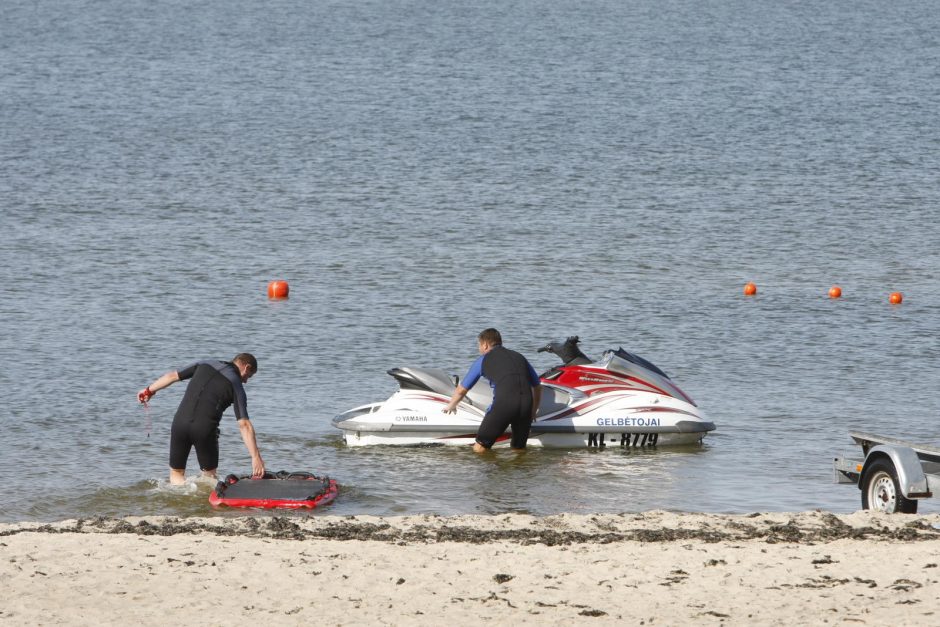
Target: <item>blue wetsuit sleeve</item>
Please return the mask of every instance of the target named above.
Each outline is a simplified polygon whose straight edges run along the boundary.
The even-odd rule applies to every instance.
[[[247,397],[243,386],[239,380],[238,382],[233,384],[234,394],[234,401],[233,406],[236,418],[236,420],[248,419],[247,404]]]
[[[462,381],[460,385],[469,390],[476,384],[482,375],[482,371],[483,355],[481,355],[471,366]]]
[[[233,363],[227,362],[217,362],[216,366],[220,373],[228,379],[232,385],[233,395],[233,406],[236,420],[249,419],[247,408],[247,398],[238,369]]]
[[[532,387],[536,387],[540,384],[540,380],[537,374],[532,366],[527,361],[527,366],[529,374],[530,383]]]

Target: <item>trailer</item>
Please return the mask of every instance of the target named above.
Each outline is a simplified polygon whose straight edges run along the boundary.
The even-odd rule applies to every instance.
[[[861,448],[863,456],[846,456],[834,458],[833,466],[836,483],[855,483],[861,491],[862,508],[891,513],[916,513],[919,499],[933,498],[934,493],[940,491],[940,447],[915,443],[890,437],[862,432],[850,431],[849,435]]]

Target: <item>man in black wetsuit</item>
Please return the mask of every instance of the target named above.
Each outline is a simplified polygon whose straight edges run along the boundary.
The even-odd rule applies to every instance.
[[[479,453],[489,450],[510,424],[512,428],[511,449],[520,450],[525,448],[532,422],[535,418],[541,400],[541,390],[539,377],[523,355],[503,347],[500,333],[492,327],[481,332],[478,337],[478,348],[481,355],[470,368],[467,374],[457,387],[448,405],[443,409],[444,413],[456,413],[456,407],[481,376],[487,379],[493,389],[493,400],[478,429],[474,450]]]
[[[211,361],[196,362],[180,370],[168,372],[138,393],[138,400],[144,404],[158,391],[178,381],[190,379],[172,424],[170,448],[170,484],[184,484],[186,466],[190,450],[195,447],[198,461],[204,475],[215,478],[219,454],[218,441],[220,420],[225,409],[234,403],[234,410],[242,438],[251,456],[253,477],[264,475],[265,467],[258,448],[254,429],[248,417],[246,397],[243,385],[257,372],[257,360],[250,353],[239,353],[231,362]]]

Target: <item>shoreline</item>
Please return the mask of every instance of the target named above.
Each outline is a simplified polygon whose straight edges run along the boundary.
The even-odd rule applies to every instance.
[[[213,624],[239,624],[260,619],[272,624],[436,624],[443,620],[458,624],[520,622],[534,624],[770,624],[934,624],[940,606],[940,515],[831,514],[823,511],[737,515],[649,512],[624,514],[531,516],[518,514],[445,516],[287,516],[191,519],[159,516],[70,520],[53,523],[0,523],[0,585],[4,587],[0,624],[114,624],[130,620],[144,625],[198,619]]]
[[[885,515],[861,511],[851,514],[836,514],[819,510],[799,513],[777,512],[742,514],[705,514],[657,510],[637,513],[605,514],[561,514],[542,516],[519,514],[473,515],[333,516],[278,515],[277,510],[270,510],[271,516],[215,517],[140,516],[70,519],[52,523],[25,522],[0,524],[0,538],[27,533],[58,534],[123,534],[143,536],[207,535],[256,537],[283,540],[315,540],[401,542],[452,542],[476,544],[501,541],[552,546],[590,543],[698,541],[708,543],[727,541],[759,540],[769,543],[815,544],[845,539],[919,541],[940,540],[940,514],[919,515]]]

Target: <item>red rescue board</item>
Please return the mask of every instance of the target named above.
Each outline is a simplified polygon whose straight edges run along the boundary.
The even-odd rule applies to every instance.
[[[266,473],[263,477],[253,478],[249,475],[240,476],[230,475],[218,483],[209,497],[210,504],[217,507],[222,506],[250,508],[267,508],[310,509],[333,502],[339,490],[336,481],[326,476],[318,476],[304,472],[291,473],[282,471],[277,473]]]

